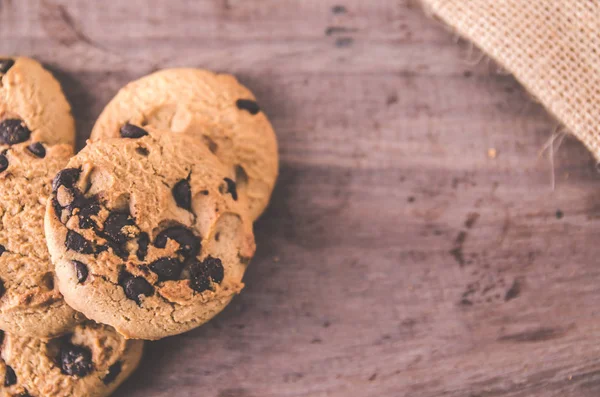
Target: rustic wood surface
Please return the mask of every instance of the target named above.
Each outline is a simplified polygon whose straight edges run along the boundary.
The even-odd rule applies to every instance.
[[[598,396],[600,392],[600,311],[599,176],[591,156],[575,139],[555,140],[553,162],[544,147],[558,126],[512,79],[424,14],[415,1],[313,0],[125,1],[3,0],[0,9],[1,52],[36,56],[57,73],[73,106],[82,145],[103,105],[127,82],[162,67],[196,66],[234,73],[255,92],[279,135],[282,173],[269,210],[255,226],[259,250],[245,278],[247,287],[222,314],[205,326],[187,334],[148,344],[144,363],[116,396],[284,397],[289,396]]]

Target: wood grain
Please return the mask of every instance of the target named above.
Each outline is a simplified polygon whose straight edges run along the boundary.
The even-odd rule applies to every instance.
[[[116,396],[296,397],[305,396],[597,396],[600,392],[600,281],[599,258],[600,179],[592,158],[578,142],[568,138],[554,154],[555,187],[552,191],[550,157],[540,153],[557,124],[508,77],[423,14],[415,1],[303,0],[142,1],[4,0],[0,9],[1,52],[34,56],[51,67],[63,83],[77,119],[81,147],[104,104],[128,81],[163,67],[196,66],[234,73],[254,91],[274,124],[281,147],[281,177],[268,212],[256,224],[258,252],[245,278],[247,289],[213,322],[187,334],[149,344],[143,365]],[[487,156],[489,147],[497,150],[497,158]]]

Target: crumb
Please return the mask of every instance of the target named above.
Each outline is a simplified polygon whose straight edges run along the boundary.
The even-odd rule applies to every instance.
[[[495,159],[497,156],[497,150],[494,148],[489,148],[487,152],[488,157],[492,159]]]
[[[273,259],[274,262],[277,263],[281,260],[280,259],[278,256],[274,256]]]

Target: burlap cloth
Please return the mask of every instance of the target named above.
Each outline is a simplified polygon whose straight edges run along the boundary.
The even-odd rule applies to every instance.
[[[583,142],[596,158],[600,161],[600,0],[421,0],[426,11],[452,28],[461,36],[471,41],[518,79],[523,86],[534,96],[572,133]]]

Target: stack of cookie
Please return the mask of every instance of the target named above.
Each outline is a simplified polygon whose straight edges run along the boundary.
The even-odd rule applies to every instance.
[[[276,179],[278,164],[276,139],[269,122],[257,105],[252,94],[232,77],[194,69],[163,70],[128,84],[109,103],[97,121],[86,147],[73,157],[74,125],[68,104],[57,81],[35,61],[26,58],[0,59],[0,263],[0,327],[4,332],[0,352],[0,373],[5,375],[1,396],[107,396],[130,375],[141,359],[142,339],[153,340],[185,332],[202,324],[220,312],[243,287],[242,277],[255,249],[252,224],[267,206]]]

